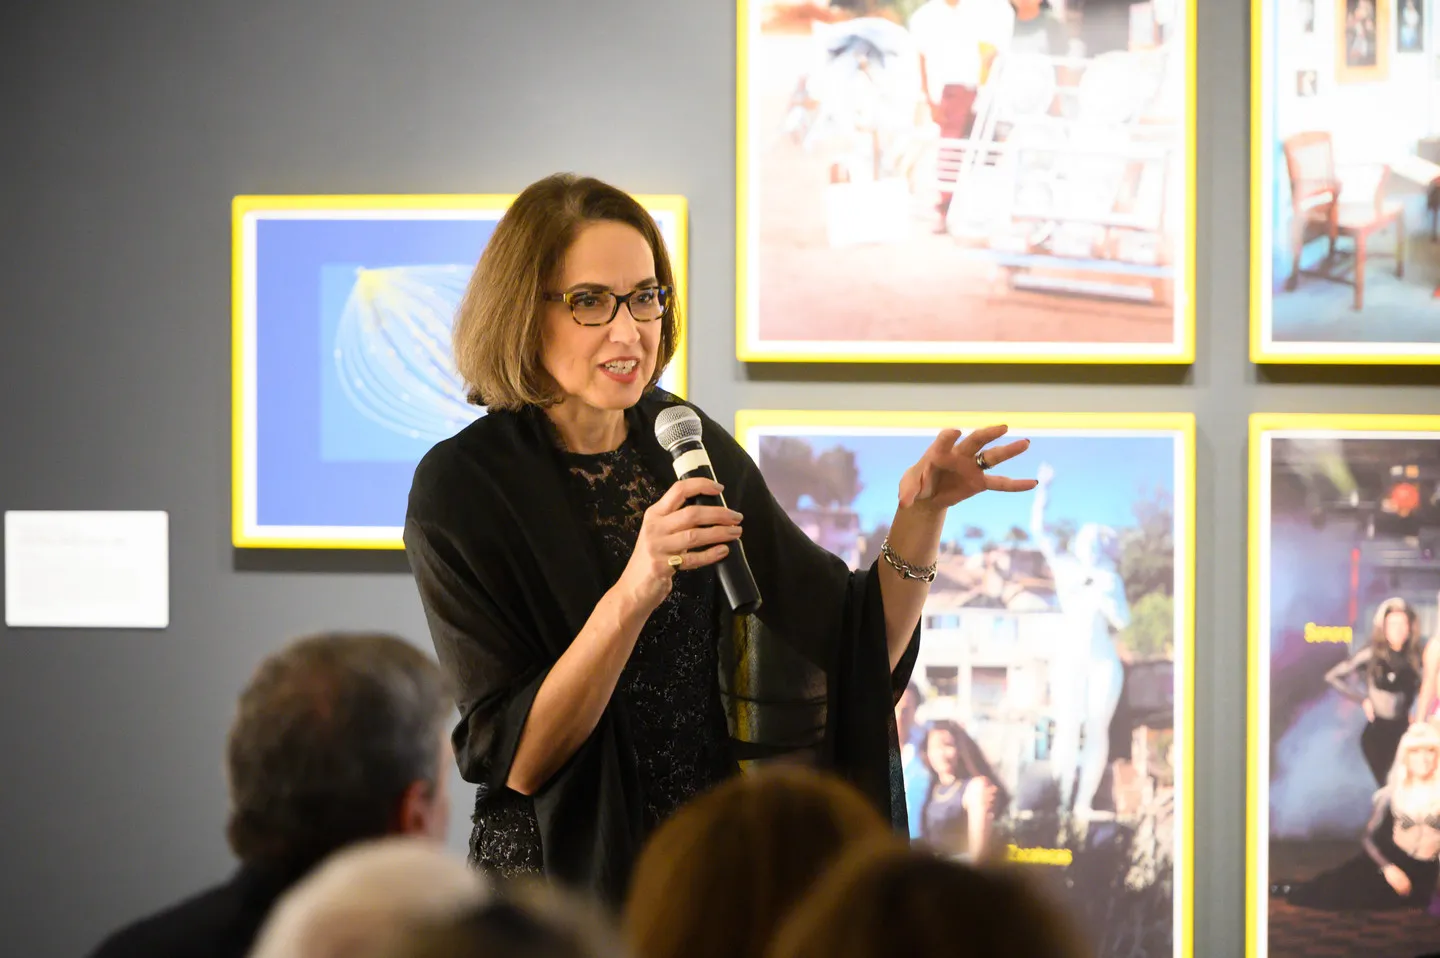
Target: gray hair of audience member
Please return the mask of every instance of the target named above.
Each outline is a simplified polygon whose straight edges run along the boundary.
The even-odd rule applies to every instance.
[[[241,695],[227,745],[227,772],[231,802],[227,833],[230,845],[240,860],[304,868],[351,842],[393,833],[398,807],[417,782],[431,795],[444,794],[443,739],[446,718],[452,705],[439,669],[422,651],[398,637],[384,633],[334,632],[301,637],[263,661]]]
[[[278,901],[258,936],[249,958],[389,958],[410,929],[427,922],[450,919],[482,904],[489,898],[490,886],[485,876],[435,843],[412,837],[399,836],[357,843],[334,854]]]
[[[895,843],[870,843],[858,846],[839,861],[791,913],[773,939],[766,958],[888,958],[892,955],[944,958],[996,958],[1013,955],[1028,958],[1087,958],[1089,951],[1064,913],[1014,869],[976,868]]]
[[[628,954],[608,916],[593,902],[536,880],[519,880],[498,887],[495,899],[454,919],[435,921],[411,928],[397,943],[389,958],[624,958]]]

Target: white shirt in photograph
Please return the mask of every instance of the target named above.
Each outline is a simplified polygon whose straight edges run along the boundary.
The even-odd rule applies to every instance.
[[[982,62],[980,44],[986,43],[1000,53],[1007,49],[1014,30],[1015,13],[1008,0],[960,0],[953,6],[945,0],[929,0],[912,15],[909,26],[920,52],[924,57],[929,94],[936,99],[945,85],[980,86]]]

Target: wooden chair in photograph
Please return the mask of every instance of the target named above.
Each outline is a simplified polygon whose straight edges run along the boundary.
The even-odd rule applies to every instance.
[[[1440,242],[1440,176],[1435,176],[1427,186],[1427,207],[1430,217],[1430,240]],[[1426,137],[1419,142],[1417,153],[1419,158],[1429,163],[1440,165],[1440,137]]]
[[[1284,140],[1282,145],[1288,171],[1292,198],[1291,237],[1293,268],[1284,288],[1293,292],[1302,274],[1354,286],[1354,309],[1363,310],[1365,278],[1369,240],[1372,235],[1393,225],[1396,235],[1396,277],[1403,277],[1406,235],[1403,205],[1397,201],[1387,201],[1384,192],[1389,167],[1382,167],[1372,196],[1353,202],[1341,201],[1342,186],[1335,166],[1332,137],[1328,132],[1311,131],[1297,134]],[[1319,237],[1328,238],[1329,250],[1315,270],[1301,270],[1301,257],[1305,244]],[[1337,271],[1345,265],[1345,257],[1337,256],[1336,243],[1340,236],[1351,237],[1354,247],[1353,279],[1347,279]]]

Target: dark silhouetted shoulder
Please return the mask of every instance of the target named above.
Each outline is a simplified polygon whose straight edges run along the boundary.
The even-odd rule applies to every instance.
[[[252,869],[241,869],[227,882],[205,891],[114,932],[92,954],[92,958],[244,958],[275,902],[291,883],[283,876]]]

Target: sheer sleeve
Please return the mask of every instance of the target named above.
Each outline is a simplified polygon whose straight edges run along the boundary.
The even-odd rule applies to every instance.
[[[1383,826],[1390,810],[1390,798],[1388,790],[1383,790],[1377,794],[1371,816],[1366,826],[1361,846],[1378,868],[1383,869],[1392,863],[1382,853],[1374,840],[1376,835]]]
[[[847,641],[873,645],[881,654],[882,668],[888,668],[883,602],[876,566],[852,572],[843,560],[818,544],[802,531],[774,498],[752,458],[728,433],[716,426],[706,438],[707,449],[724,448],[726,457],[736,459],[742,480],[729,504],[745,516],[743,546],[763,597],[757,617],[767,630],[774,633],[817,667],[833,670],[837,656],[852,651],[837,648],[837,643]],[[917,654],[920,628],[918,623],[907,651],[890,675],[891,690],[896,701],[907,685]],[[721,476],[721,482],[734,481]]]
[[[445,673],[450,677],[460,716],[451,736],[459,770],[465,780],[497,790],[505,786],[523,728],[536,693],[549,670],[549,665],[530,653],[505,613],[464,560],[455,542],[441,531],[415,519],[406,522],[404,541],[436,652]]]
[[[1354,702],[1363,702],[1367,695],[1356,691],[1352,677],[1371,661],[1372,653],[1368,646],[1358,653],[1332,667],[1325,675],[1326,682],[1339,693]]]

